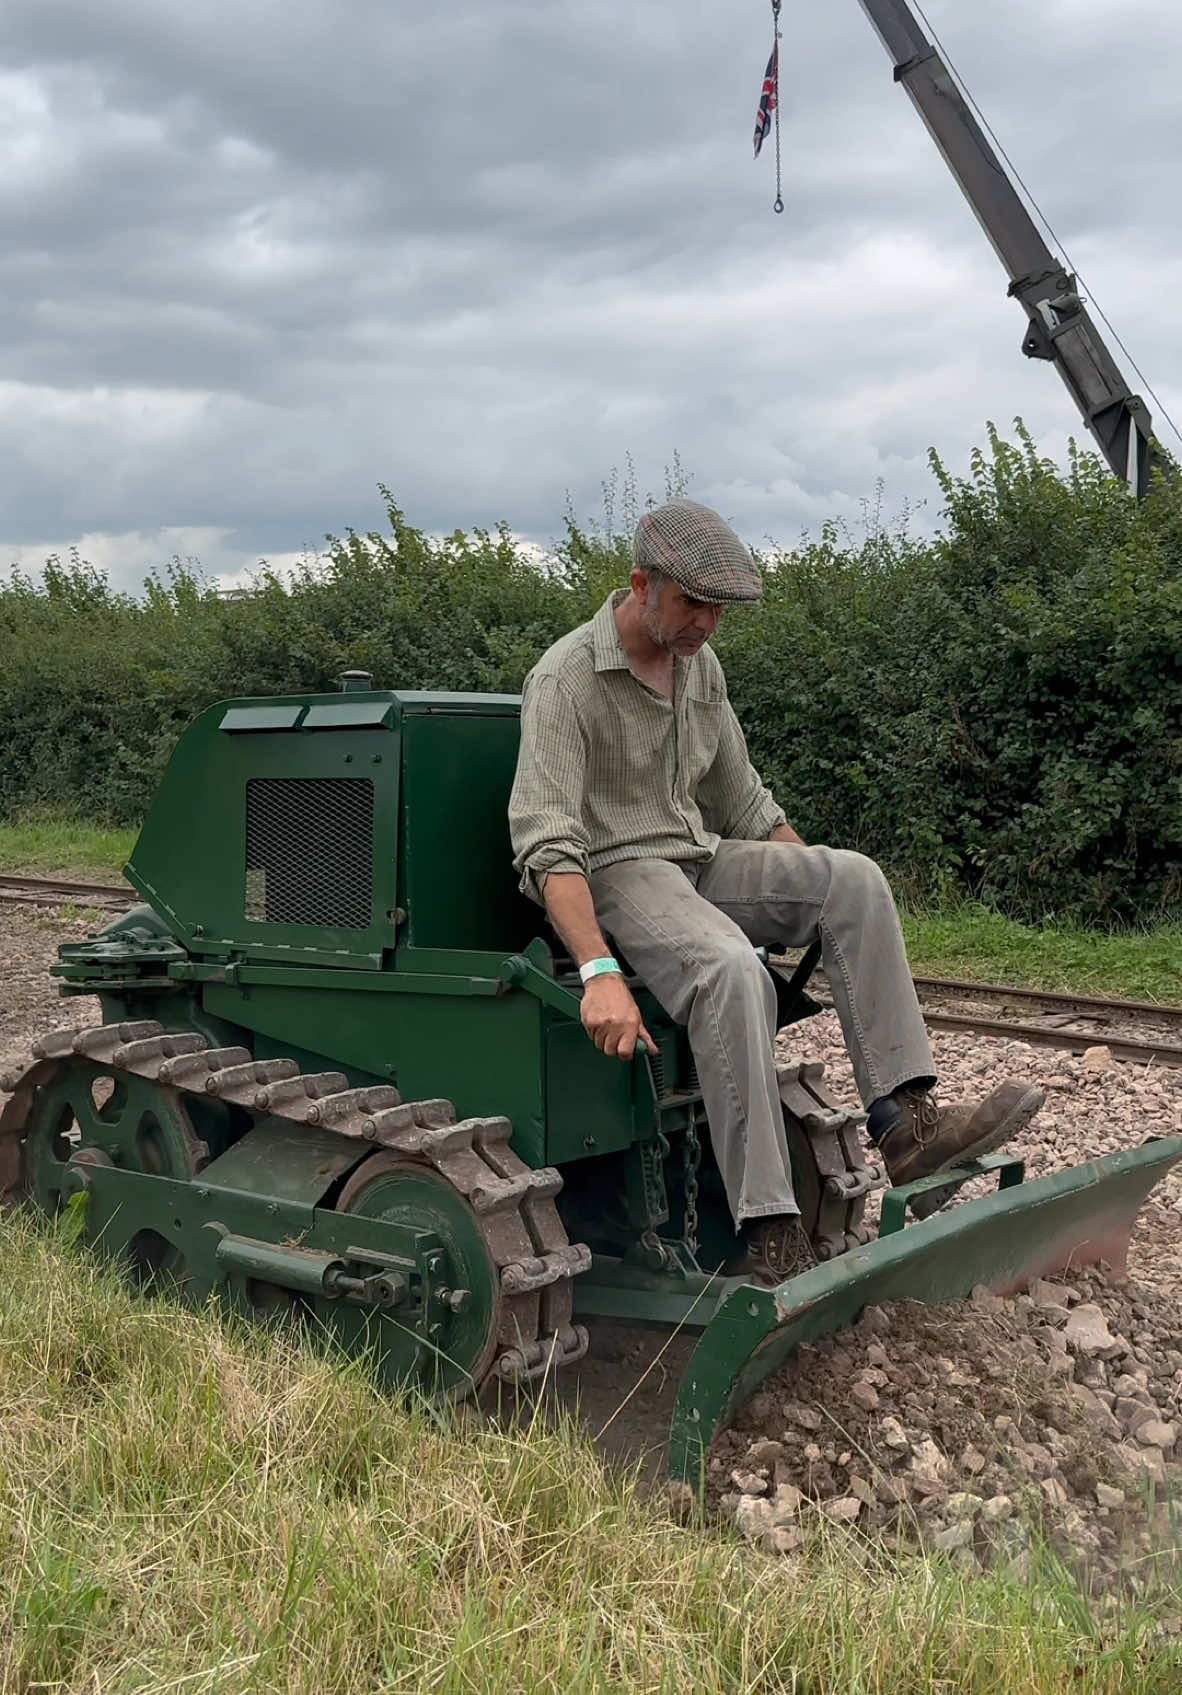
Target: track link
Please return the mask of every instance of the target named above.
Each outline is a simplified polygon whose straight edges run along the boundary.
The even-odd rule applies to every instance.
[[[86,1059],[190,1095],[212,1097],[256,1114],[319,1127],[372,1148],[388,1149],[433,1168],[465,1199],[475,1215],[499,1278],[501,1295],[496,1351],[488,1378],[520,1383],[579,1360],[588,1349],[587,1329],[572,1322],[573,1278],[591,1267],[590,1249],[569,1243],[555,1203],[563,1181],[555,1168],[531,1169],[510,1148],[511,1125],[505,1117],[457,1119],[453,1104],[445,1099],[405,1102],[390,1085],[351,1088],[341,1072],[305,1073],[290,1059],[254,1061],[245,1047],[215,1048],[196,1032],[169,1032],[159,1022],[146,1020],[56,1031],[33,1044],[34,1065],[0,1080],[11,1096],[0,1117],[0,1198],[20,1191],[22,1135],[37,1091],[76,1059]],[[203,1144],[195,1166],[199,1170],[208,1156]]]
[[[808,1152],[807,1180],[799,1197],[806,1226],[819,1260],[827,1261],[868,1242],[873,1234],[864,1222],[866,1198],[880,1184],[861,1151],[859,1134],[865,1123],[865,1113],[847,1111],[824,1087],[824,1066],[818,1063],[798,1063],[776,1067],[781,1100]]]

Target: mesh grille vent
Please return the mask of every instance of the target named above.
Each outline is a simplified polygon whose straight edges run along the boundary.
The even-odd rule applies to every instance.
[[[271,923],[367,929],[371,923],[373,895],[372,883],[373,783],[367,779],[305,778],[255,778],[246,784],[246,851],[244,916],[249,920]]]

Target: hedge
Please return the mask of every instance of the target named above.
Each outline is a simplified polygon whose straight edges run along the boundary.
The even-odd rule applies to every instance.
[[[1151,920],[1182,901],[1182,488],[1163,482],[1138,506],[1092,456],[1076,455],[1065,475],[1040,458],[1024,432],[1011,444],[994,433],[964,479],[932,459],[944,507],[935,540],[872,524],[860,540],[827,525],[819,537],[765,555],[766,591],[761,608],[728,614],[715,640],[755,761],[806,838],[856,846],[877,856],[916,895],[968,894],[1032,921],[1055,915],[1108,923]],[[330,689],[346,667],[370,669],[381,686],[515,691],[535,657],[628,577],[627,540],[567,522],[565,540],[545,558],[517,544],[507,527],[434,539],[413,528],[385,489],[388,531],[337,537],[286,581],[262,566],[247,596],[228,601],[192,572],[175,565],[132,597],[78,557],[50,560],[36,581],[15,570],[0,588],[0,816],[51,807],[105,822],[132,822],[144,812],[179,730],[202,706],[225,696]]]

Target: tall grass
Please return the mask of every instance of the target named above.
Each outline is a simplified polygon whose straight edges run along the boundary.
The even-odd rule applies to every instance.
[[[952,903],[944,911],[903,911],[903,925],[912,971],[917,975],[943,975],[1062,991],[1182,1005],[1182,920],[1106,931],[1066,922],[1049,921],[1029,926],[973,903]]]
[[[1182,1663],[1142,1610],[1099,1622],[1068,1578],[1051,1565],[1017,1577],[969,1578],[944,1563],[875,1551],[831,1530],[793,1562],[762,1556],[708,1527],[683,1527],[631,1477],[611,1475],[571,1426],[495,1429],[377,1396],[359,1370],[167,1303],[134,1301],[107,1272],[15,1214],[1,1224],[5,1264],[0,1309],[0,1689],[15,1691],[342,1691],[534,1692],[794,1692],[798,1695],[1068,1695],[1163,1695],[1180,1687]]]
[[[118,882],[138,834],[135,828],[115,828],[99,826],[61,811],[38,810],[9,820],[0,820],[0,871],[30,875],[75,874],[78,879]]]

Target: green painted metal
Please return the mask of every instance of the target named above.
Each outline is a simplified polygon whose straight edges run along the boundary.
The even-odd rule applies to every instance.
[[[316,1127],[273,1117],[260,1122],[199,1174],[201,1187],[229,1191],[312,1207],[319,1203],[336,1180],[354,1168],[369,1150],[363,1143],[342,1144],[342,1138]]]
[[[182,959],[168,968],[169,979],[178,983],[203,983],[269,986],[330,991],[334,994],[345,990],[383,994],[445,994],[455,997],[504,995],[508,986],[504,976],[449,976],[407,971],[368,972],[339,968],[249,965],[232,962],[224,964],[204,964]],[[486,956],[494,968],[497,956]]]
[[[1012,1188],[1023,1182],[1025,1177],[1025,1161],[1002,1153],[967,1162],[948,1173],[941,1173],[910,1184],[887,1189],[883,1194],[878,1235],[882,1237],[893,1234],[906,1226],[908,1208],[925,1196],[941,1194],[941,1203],[966,1183],[978,1177],[998,1173],[998,1189]]]
[[[329,1294],[332,1280],[347,1272],[346,1262],[338,1255],[246,1237],[226,1234],[217,1241],[216,1261],[230,1273],[235,1273],[249,1279],[261,1280],[294,1292],[321,1295]]]
[[[261,1284],[286,1292],[339,1301],[342,1297],[363,1308],[381,1307],[384,1311],[407,1304],[413,1297],[412,1282],[391,1261],[385,1261],[379,1271],[362,1264],[357,1275],[340,1254],[289,1244],[227,1234],[219,1238],[216,1251],[217,1265],[255,1285]]]
[[[551,1020],[547,1027],[544,1060],[546,1083],[545,1102],[547,1162],[560,1165],[592,1155],[628,1149],[636,1139],[637,1123],[633,1095],[633,1069],[598,1052],[578,1022]]]
[[[351,1085],[393,1082],[406,1100],[446,1097],[463,1117],[508,1117],[517,1154],[531,1167],[557,1164],[563,1176],[562,1214],[571,1238],[593,1247],[593,1269],[573,1283],[577,1311],[703,1331],[674,1419],[672,1465],[689,1476],[724,1412],[806,1339],[849,1321],[868,1300],[953,1298],[978,1281],[1001,1287],[1100,1245],[1117,1257],[1136,1203],[1177,1151],[1140,1152],[1021,1187],[1022,1163],[999,1156],[885,1196],[881,1240],[771,1292],[704,1275],[676,1243],[685,1230],[689,1127],[705,1118],[686,1035],[637,987],[655,1049],[625,1066],[596,1052],[580,1027],[581,986],[547,944],[541,910],[521,898],[512,870],[506,812],[519,735],[517,698],[349,689],[348,694],[224,702],[201,715],[180,740],[127,871],[152,908],[118,919],[92,942],[64,946],[56,969],[67,993],[98,993],[106,1019],[159,1018],[170,1031],[197,1030],[214,1046],[245,1046],[255,1059],[290,1056],[306,1071],[342,1071]],[[381,1379],[460,1392],[481,1369],[498,1305],[496,1274],[468,1203],[422,1165],[355,1188],[368,1148],[311,1127],[264,1118],[128,1077],[103,1101],[93,1091],[102,1069],[80,1063],[38,1093],[29,1130],[34,1198],[51,1213],[72,1194],[86,1192],[90,1237],[127,1261],[141,1281],[172,1277],[198,1298],[214,1292],[252,1312],[312,1301],[316,1320],[351,1350],[369,1352]],[[734,1241],[729,1211],[708,1151],[696,1202],[700,1264],[717,1265]],[[908,1206],[989,1170],[999,1175],[999,1194],[903,1231]],[[806,962],[776,983],[783,1022],[807,1015]],[[359,1210],[338,1211],[342,1192]]]
[[[527,993],[497,996],[383,995],[350,989],[319,993],[287,985],[205,984],[202,1003],[213,1016],[252,1033],[256,1052],[263,1037],[270,1052],[300,1051],[318,1058],[313,1069],[347,1069],[358,1081],[393,1082],[405,1099],[448,1098],[461,1116],[506,1115],[514,1125],[514,1148],[530,1165],[546,1164],[542,1053],[542,1011]]]
[[[484,715],[431,712],[405,719],[400,823],[401,903],[407,914],[404,940],[409,947],[422,948],[514,951],[544,927],[540,909],[521,896],[513,870],[507,808],[519,743],[518,713],[501,707]]]
[[[499,1278],[476,1217],[464,1199],[437,1173],[404,1162],[392,1163],[357,1194],[346,1217],[376,1223],[414,1236],[427,1250],[421,1257],[425,1270],[418,1309],[406,1312],[317,1299],[313,1308],[324,1325],[349,1354],[369,1354],[378,1381],[390,1387],[415,1382],[441,1395],[472,1392],[482,1379],[495,1349]]]
[[[175,999],[164,1015],[170,1027],[219,1025],[261,1057],[288,1052],[321,1068],[344,1069],[352,1081],[394,1081],[405,1097],[446,1096],[463,1115],[503,1114],[512,1120],[517,1153],[533,1165],[625,1150],[656,1132],[656,1091],[649,1068],[641,1059],[630,1071],[596,1053],[581,1034],[579,986],[557,980],[539,909],[519,896],[512,870],[506,811],[517,748],[519,703],[515,697],[371,692],[224,703],[202,715],[182,737],[133,854],[129,875],[156,906],[157,942],[89,943],[56,967],[73,992],[103,992],[110,1016],[156,1014],[162,970],[176,990],[197,993],[198,1005]],[[246,791],[254,781],[322,783],[362,768],[374,782],[373,839],[365,858],[373,877],[372,922],[366,931],[248,919]],[[683,1043],[661,1011],[646,1002],[646,1016],[673,1070],[686,1075]],[[665,1104],[665,1132],[680,1127],[679,1105]],[[694,1083],[678,1100],[700,1099]],[[315,841],[301,848],[315,862]]]
[[[931,1304],[965,1298],[978,1283],[1003,1293],[1023,1286],[1033,1278],[1103,1259],[1123,1268],[1132,1221],[1148,1192],[1182,1156],[1181,1137],[1158,1141],[988,1196],[819,1266],[769,1291],[743,1285],[725,1297],[699,1342],[682,1383],[672,1422],[668,1464],[674,1476],[696,1480],[713,1436],[726,1420],[801,1345],[853,1322],[865,1306],[909,1298]]]
[[[79,1059],[38,1090],[26,1128],[31,1193],[39,1206],[51,1215],[59,1208],[68,1161],[83,1146],[116,1170],[188,1178],[197,1155],[230,1131],[225,1110],[211,1101],[207,1120],[198,1121],[176,1095],[134,1075],[122,1075],[112,1083],[109,1072],[95,1063]]]
[[[604,1317],[651,1323],[689,1331],[705,1331],[731,1294],[751,1288],[742,1278],[713,1276],[690,1270],[658,1272],[638,1263],[609,1256],[595,1256],[590,1270],[577,1279],[574,1288],[574,1310],[577,1318]]]
[[[396,703],[388,699],[334,699],[310,706],[301,722],[304,730],[318,729],[343,730],[390,727],[396,715]]]
[[[272,726],[269,718],[342,701],[340,695],[217,705],[199,716],[179,741],[126,868],[128,880],[167,922],[174,936],[197,957],[269,959],[377,968],[396,938],[396,828],[400,756],[395,695],[379,697],[392,726],[331,732]],[[338,918],[342,852],[346,850],[357,886],[355,906],[346,924]],[[248,866],[248,821],[253,805],[257,808],[255,866]],[[370,817],[369,840],[353,840],[353,816]],[[332,921],[309,923],[289,916],[323,910]],[[353,695],[350,705],[372,698]]]
[[[261,703],[229,708],[220,718],[218,727],[222,732],[233,733],[290,730],[296,728],[305,710],[303,703],[278,706]]]
[[[502,716],[517,718],[520,712],[520,695],[474,693],[439,691],[398,691],[397,697],[404,719],[441,714],[452,716],[473,715],[483,717]]]
[[[377,1380],[388,1387],[416,1387],[427,1394],[467,1394],[489,1348],[495,1275],[473,1216],[453,1190],[429,1173],[415,1174],[422,1185],[409,1206],[378,1191],[359,1212],[344,1212],[218,1187],[204,1171],[197,1180],[179,1180],[79,1160],[65,1169],[86,1195],[85,1234],[90,1246],[123,1265],[137,1285],[168,1289],[197,1304],[213,1295],[251,1317],[309,1316],[314,1333],[332,1339],[352,1355],[366,1355]],[[352,1282],[378,1289],[385,1285],[396,1299],[382,1303],[309,1291],[309,1269],[318,1262],[339,1264]],[[227,1236],[253,1244],[249,1251],[224,1251]],[[305,1261],[292,1251],[297,1247],[315,1258]]]

